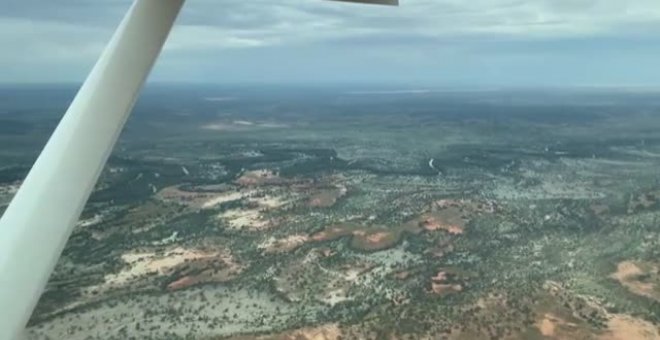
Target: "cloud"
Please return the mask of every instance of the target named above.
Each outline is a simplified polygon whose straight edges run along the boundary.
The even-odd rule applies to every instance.
[[[167,45],[162,63],[171,69],[157,72],[155,76],[170,80],[182,79],[201,72],[196,65],[207,67],[218,61],[231,62],[247,74],[257,66],[264,71],[269,68],[258,63],[296,61],[312,80],[326,74],[317,68],[351,66],[348,56],[357,63],[375,63],[369,69],[384,68],[396,65],[411,72],[411,65],[400,65],[408,61],[427,68],[444,66],[469,67],[487,57],[507,65],[513,60],[523,63],[536,55],[567,56],[556,60],[582,60],[591,54],[580,46],[590,46],[607,53],[608,47],[597,42],[607,41],[620,43],[609,48],[613,54],[617,46],[630,45],[630,41],[653,43],[657,41],[655,34],[660,28],[660,2],[653,0],[620,1],[610,0],[402,0],[399,8],[359,5],[317,0],[190,0],[186,5]],[[9,0],[0,14],[0,43],[4,51],[0,55],[0,82],[27,79],[31,81],[77,80],[84,76],[130,4],[128,0],[69,0],[65,1]],[[657,51],[652,46],[635,46],[638,59]],[[311,63],[308,58],[325,58],[330,61]],[[284,76],[277,70],[269,69],[273,77]],[[441,65],[434,64],[438,60],[446,61]],[[414,74],[421,74],[423,70],[415,70]]]

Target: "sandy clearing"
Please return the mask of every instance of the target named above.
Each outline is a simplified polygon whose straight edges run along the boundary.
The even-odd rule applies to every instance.
[[[340,288],[327,292],[324,297],[319,299],[319,301],[332,307],[340,303],[353,300],[353,298],[349,298],[345,288]]]
[[[283,182],[283,181],[276,172],[268,169],[261,169],[257,170],[247,171],[240,176],[235,182],[240,185],[245,186],[252,186],[268,184],[277,184]]]
[[[270,195],[266,195],[262,197],[251,198],[250,201],[255,203],[262,207],[273,209],[280,208],[284,206],[290,202],[282,197]]]
[[[225,211],[218,215],[218,218],[226,221],[231,229],[236,229],[247,228],[250,230],[262,230],[267,229],[273,226],[275,222],[265,217],[263,214],[269,210],[281,208],[289,203],[289,201],[279,196],[271,195],[265,195],[260,197],[251,197],[247,199],[254,206],[249,208],[247,207],[233,209]],[[250,193],[254,193],[256,191],[251,190]]]
[[[555,339],[567,340],[578,339],[583,339],[584,337],[583,333],[585,330],[580,328],[580,326],[574,323],[569,322],[551,313],[545,313],[541,319],[535,324],[536,327],[543,336]]]
[[[179,247],[166,252],[162,255],[158,255],[154,252],[144,253],[128,253],[121,256],[122,260],[130,266],[117,273],[108,274],[104,276],[105,281],[104,285],[113,286],[121,286],[135,279],[154,273],[162,275],[167,273],[167,271],[187,261],[213,257],[217,255],[213,253],[205,253],[198,251],[193,251]]]
[[[310,240],[309,235],[297,234],[295,235],[291,235],[287,237],[279,239],[272,237],[262,243],[258,245],[258,249],[262,250],[264,254],[281,253],[291,251],[299,247],[305,243]]]
[[[337,324],[329,324],[315,327],[311,327],[287,332],[274,336],[266,336],[257,338],[263,340],[269,339],[284,340],[338,340],[343,337],[343,333]]]
[[[218,216],[228,222],[230,229],[238,229],[247,228],[251,230],[263,230],[268,228],[270,224],[269,221],[265,220],[261,214],[258,210],[250,210],[234,209],[223,212]]]
[[[638,277],[649,273],[649,271],[645,271],[632,261],[623,261],[617,265],[617,271],[610,276],[612,278],[618,281],[622,285],[627,288],[630,292],[656,300],[660,300],[658,295],[655,290],[656,286],[652,283],[639,282]],[[654,267],[650,272],[657,272],[657,268]]]
[[[217,205],[229,202],[240,200],[244,198],[249,196],[253,192],[227,192],[229,193],[224,193],[216,196],[208,200],[202,204],[202,208],[205,209],[211,208]]]
[[[539,330],[541,334],[547,337],[555,337],[557,332],[557,328],[561,326],[562,324],[566,324],[566,321],[550,313],[546,313],[540,321],[536,325]]]
[[[610,314],[600,303],[600,302],[592,297],[581,295],[587,305],[595,310],[599,311],[608,321],[606,330],[595,338],[601,340],[660,340],[660,329],[655,325],[645,320],[624,314]],[[550,314],[546,314],[544,318],[553,323],[553,330],[555,334],[555,338],[564,339],[570,339],[585,338],[585,336],[578,336],[580,333],[570,332],[563,336],[566,329],[577,331],[580,329],[576,325]],[[553,281],[546,281],[544,288],[555,297],[565,291],[561,284]],[[628,261],[623,261],[621,267],[621,273],[625,274],[636,273],[642,269]],[[543,326],[544,320],[542,320],[537,324],[537,328]],[[551,330],[547,326],[546,331]]]
[[[555,325],[554,321],[551,316],[548,315],[550,314],[546,314],[544,318],[538,326],[539,329],[542,335],[549,337],[551,337],[555,335]]]
[[[618,314],[613,314],[608,323],[608,332],[598,338],[602,340],[656,340],[660,339],[660,334],[657,327],[652,324],[652,323],[626,315]]]
[[[99,214],[95,214],[92,218],[81,220],[77,223],[77,227],[86,227],[90,226],[95,225],[102,222],[103,218],[103,216]]]
[[[456,284],[445,284],[437,283],[433,282],[431,285],[432,292],[439,295],[444,295],[457,292],[461,292],[464,288],[460,285]]]
[[[368,268],[353,268],[346,271],[343,275],[343,279],[348,282],[354,282],[363,274],[371,269],[371,267],[366,267]]]

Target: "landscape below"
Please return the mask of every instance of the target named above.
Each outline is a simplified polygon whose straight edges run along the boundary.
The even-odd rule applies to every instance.
[[[151,86],[142,97],[82,216],[29,323],[29,339],[590,339],[613,340],[660,339],[660,125],[660,93],[616,90],[454,91],[391,91],[387,89],[295,88],[196,86]],[[4,211],[75,90],[68,87],[0,88],[0,164],[0,212]]]

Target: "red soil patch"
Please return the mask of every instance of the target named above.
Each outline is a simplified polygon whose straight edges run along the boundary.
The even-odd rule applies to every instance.
[[[316,193],[312,194],[307,204],[308,206],[316,208],[326,208],[334,206],[338,200],[342,197],[346,195],[347,191],[346,187],[339,185],[339,186],[327,189],[321,189]]]
[[[431,291],[436,294],[443,296],[448,294],[461,292],[463,290],[463,286],[459,284],[446,282],[450,279],[448,278],[449,273],[445,271],[439,271],[435,276],[431,278]]]
[[[195,284],[196,284],[196,280],[192,277],[188,276],[185,276],[169,284],[167,287],[170,290],[176,290],[191,286]]]
[[[463,289],[462,285],[456,284],[448,284],[432,283],[431,288],[434,293],[442,296],[453,293],[461,292]]]
[[[358,231],[360,232],[355,232],[351,243],[353,247],[364,250],[370,251],[383,250],[388,248],[392,246],[397,243],[400,238],[399,232],[389,231],[378,231],[369,233],[362,231]]]
[[[166,287],[170,290],[177,290],[182,289],[199,284],[204,283],[218,282],[219,283],[231,281],[235,278],[243,271],[244,267],[236,261],[230,253],[226,252],[213,257],[187,262],[177,267],[175,271],[179,273],[179,278],[172,282]]]
[[[342,227],[330,227],[332,228],[316,233],[311,237],[313,241],[321,242],[324,241],[329,241],[337,239],[344,236],[351,235],[352,232]]]
[[[408,229],[413,230],[432,232],[442,230],[452,235],[459,235],[463,234],[467,225],[471,219],[481,214],[491,214],[497,212],[497,207],[494,202],[490,201],[482,202],[475,202],[463,200],[440,200],[433,203],[428,211],[417,218],[407,223]]]
[[[336,226],[316,233],[311,236],[311,240],[318,242],[335,240],[342,237],[348,236],[352,236],[351,245],[355,248],[370,251],[382,250],[390,247],[400,240],[400,232],[380,229],[374,230],[362,229],[364,228],[357,229],[347,226]]]
[[[456,224],[449,224],[444,221],[438,217],[434,216],[425,217],[421,224],[424,229],[428,231],[444,230],[453,235],[458,235],[463,234],[464,230],[463,226]],[[464,222],[460,222],[460,223],[464,225]]]
[[[366,240],[370,243],[374,244],[384,242],[391,234],[388,232],[376,232],[376,233],[366,236]]]
[[[271,170],[262,169],[260,170],[248,171],[242,174],[242,176],[237,179],[236,183],[243,186],[253,186],[278,184],[282,184],[285,182],[278,174]]]

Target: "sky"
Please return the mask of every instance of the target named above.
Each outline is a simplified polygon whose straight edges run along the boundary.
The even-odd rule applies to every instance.
[[[401,7],[362,5],[320,0],[188,0],[150,78],[151,82],[304,84],[342,83],[427,85],[455,87],[485,86],[660,86],[660,0],[400,0]],[[0,10],[0,83],[37,83],[82,82],[131,3],[127,0],[3,0]]]

